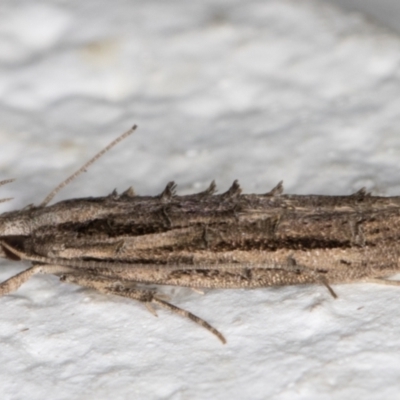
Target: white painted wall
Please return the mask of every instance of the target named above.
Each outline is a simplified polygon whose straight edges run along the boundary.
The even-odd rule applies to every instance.
[[[180,194],[202,190],[215,178],[222,192],[237,178],[247,192],[265,192],[284,178],[286,192],[348,194],[364,186],[378,194],[394,195],[400,193],[400,69],[400,42],[398,37],[365,20],[360,14],[346,12],[317,1],[171,1],[167,2],[129,1],[3,1],[0,32],[0,178],[17,178],[17,182],[1,187],[1,197],[14,197],[14,201],[0,205],[4,211],[39,203],[53,187],[135,122],[140,129],[61,193],[57,199],[104,194],[133,185],[139,194],[157,194],[169,180],[176,180]],[[313,286],[207,292],[204,296],[182,289],[166,289],[174,303],[206,319],[224,333],[229,342],[223,347],[208,331],[161,309],[156,319],[142,305],[123,299],[111,298],[61,282],[53,276],[37,276],[13,294],[0,299],[0,376],[2,399],[305,399],[396,398],[400,384],[400,289],[366,284],[336,286],[339,299],[333,300],[324,287]],[[21,270],[21,264],[2,261],[0,277],[1,281]]]

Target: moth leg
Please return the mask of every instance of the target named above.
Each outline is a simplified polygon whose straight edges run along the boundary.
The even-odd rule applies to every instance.
[[[146,302],[147,303],[144,303],[146,307],[151,314],[156,317],[158,317],[158,315],[156,311],[152,306],[150,303]]]
[[[197,294],[203,295],[206,293],[202,290],[197,288],[190,288],[191,290]]]
[[[363,282],[370,283],[374,283],[386,285],[395,286],[400,286],[400,281],[396,280],[391,280],[384,277],[380,278],[371,278],[363,279]]]
[[[290,255],[287,259],[287,264],[286,269],[291,272],[301,274],[302,272],[309,273],[310,271],[303,265],[298,264],[296,260],[291,256]],[[334,290],[333,290],[325,276],[320,272],[314,272],[314,273],[316,277],[316,283],[320,283],[324,285],[327,289],[333,298],[335,299],[338,297]]]
[[[319,280],[327,289],[334,299],[336,299],[338,297],[334,290],[332,288],[329,284],[329,283],[325,277],[320,277]]]
[[[188,318],[199,325],[203,327],[215,335],[224,345],[227,341],[222,334],[207,322],[199,317],[164,300],[156,293],[154,289],[141,289],[131,286],[132,282],[128,281],[128,282],[105,277],[82,273],[67,273],[62,276],[60,280],[70,283],[74,283],[86,287],[94,289],[102,293],[115,295],[137,300],[146,304],[154,304],[158,305],[184,317]]]
[[[204,320],[190,312],[186,310],[180,308],[170,303],[155,297],[151,300],[160,306],[165,308],[177,314],[187,318],[198,324],[208,330],[212,333],[217,336],[220,341],[224,344],[226,343],[226,339],[221,333],[208,323]]]
[[[34,275],[38,273],[51,274],[59,274],[69,272],[71,271],[71,268],[54,265],[34,265],[26,270],[19,273],[11,277],[5,281],[0,284],[0,296],[6,295],[12,292],[17,290],[20,286],[28,280]]]

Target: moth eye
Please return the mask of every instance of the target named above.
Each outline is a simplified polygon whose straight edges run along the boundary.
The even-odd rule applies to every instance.
[[[2,186],[8,183],[10,183],[14,181],[16,179],[9,179],[1,181],[0,182],[0,186]],[[4,199],[0,199],[0,203],[1,203],[14,199],[12,198],[2,198]]]

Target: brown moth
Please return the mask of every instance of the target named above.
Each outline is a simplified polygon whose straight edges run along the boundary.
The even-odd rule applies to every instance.
[[[143,302],[154,312],[150,305],[161,306],[190,319],[212,332],[225,344],[224,336],[204,320],[167,302],[151,285],[173,285],[194,288],[254,288],[316,283],[325,285],[335,298],[331,284],[356,282],[376,282],[390,284],[400,284],[387,278],[400,271],[399,255],[400,197],[373,197],[363,189],[349,196],[291,195],[283,194],[282,181],[270,191],[262,194],[243,194],[236,180],[227,192],[217,195],[214,181],[204,192],[183,196],[176,195],[174,182],[170,182],[160,195],[152,197],[136,195],[131,187],[120,195],[113,191],[109,196],[71,199],[48,205],[57,192],[113,146],[136,130],[136,125],[112,143],[54,190],[40,205],[0,214],[0,256],[13,260],[30,260],[31,267],[0,284],[0,296],[15,290],[37,272],[58,275],[62,281],[73,283],[105,293],[126,297]]]

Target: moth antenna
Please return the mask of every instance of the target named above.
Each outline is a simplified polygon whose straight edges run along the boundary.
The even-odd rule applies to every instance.
[[[5,179],[7,180],[0,181],[0,186],[2,186],[8,183],[10,183],[16,180],[14,179]]]
[[[0,203],[3,203],[11,200],[14,198],[2,198],[4,199],[0,199]]]
[[[134,125],[133,127],[118,137],[86,163],[78,170],[61,183],[40,203],[39,207],[45,207],[55,196],[58,192],[66,186],[83,172],[103,155],[113,147],[121,141],[133,133],[136,129],[138,125]]]
[[[0,182],[0,186],[2,186],[8,183],[10,183],[14,181],[16,179],[9,179],[1,181]],[[14,198],[2,198],[4,199],[0,199],[0,203],[6,202],[11,200]]]

